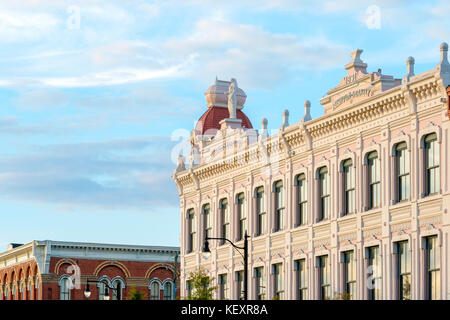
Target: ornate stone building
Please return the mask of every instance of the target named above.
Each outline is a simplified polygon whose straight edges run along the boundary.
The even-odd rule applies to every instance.
[[[414,74],[414,58],[406,59],[406,74],[401,80],[378,72],[369,72],[360,57],[362,50],[353,51],[350,62],[345,66],[347,73],[320,101],[324,109],[324,115],[311,120],[309,100],[305,102],[305,115],[300,121],[290,124],[288,110],[283,111],[283,124],[273,135],[267,131],[267,120],[263,118],[261,130],[255,130],[243,111],[246,95],[235,83],[230,90],[230,82],[217,80],[205,93],[208,109],[200,119],[191,137],[192,149],[188,167],[181,155],[173,177],[179,191],[181,220],[181,296],[187,296],[190,286],[188,279],[190,273],[203,267],[213,278],[218,288],[216,298],[238,299],[243,296],[243,257],[228,242],[210,241],[211,257],[205,258],[201,252],[205,237],[224,237],[242,247],[244,232],[249,234],[249,299],[328,299],[347,294],[353,299],[450,299],[449,258],[450,204],[449,146],[450,112],[450,66],[447,59],[448,47],[444,42],[440,48],[440,60],[436,67],[420,74]]]
[[[52,241],[33,241],[27,244],[10,244],[7,251],[0,254],[0,300],[83,300],[87,299],[96,300],[119,300],[126,299],[132,287],[139,291],[144,292],[147,299],[160,300],[173,300],[179,293],[174,281],[174,257],[179,254],[179,248],[173,247],[141,246]],[[86,296],[85,291],[91,292]],[[89,279],[89,287],[86,286]]]

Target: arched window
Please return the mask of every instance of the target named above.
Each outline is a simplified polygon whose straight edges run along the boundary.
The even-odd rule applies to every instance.
[[[163,285],[164,289],[163,299],[166,300],[172,300],[172,296],[173,292],[172,291],[173,285],[171,281],[166,280]]]
[[[434,194],[439,192],[440,186],[440,182],[439,163],[440,157],[439,146],[437,140],[437,136],[435,132],[424,137],[424,148],[425,180],[425,195],[429,195]]]
[[[4,295],[5,293],[5,298],[6,300],[10,300],[10,289],[8,285],[5,285],[5,291]]]
[[[125,287],[125,282],[120,276],[113,278],[112,283],[112,287],[116,289],[115,290],[111,290],[112,292],[112,300],[122,300],[123,298],[123,294],[122,294]]]
[[[330,204],[330,190],[329,181],[328,168],[324,166],[318,169],[319,197],[320,195],[319,202],[319,209],[318,222],[329,218]]]
[[[160,281],[155,279],[156,280],[152,280],[150,284],[150,299],[153,300],[160,300],[160,296],[161,286]]]
[[[69,300],[71,299],[71,295],[70,293],[72,286],[72,279],[67,275],[62,275],[59,281],[60,293],[60,300]]]
[[[107,276],[103,275],[98,279],[97,288],[98,286],[99,296],[99,300],[107,300],[111,298],[111,292],[109,288],[113,286],[112,285],[110,278]]]
[[[17,291],[17,287],[16,283],[13,283],[11,292],[12,294],[13,301],[14,300],[18,300]]]
[[[368,196],[369,194],[368,208],[371,209],[376,208],[380,206],[380,194],[381,196],[380,187],[380,162],[377,151],[372,151],[367,156],[368,172],[367,170],[368,178]]]
[[[410,196],[410,167],[409,154],[406,142],[401,142],[403,143],[398,143],[395,147],[395,164],[396,184],[396,199],[399,201],[407,200]]]
[[[26,299],[31,300],[32,300],[32,280],[30,279],[28,279],[27,284],[27,288],[28,298]]]
[[[25,285],[24,281],[21,281],[19,286],[20,296],[20,300],[26,300],[26,294]]]
[[[280,231],[284,228],[285,218],[285,209],[284,190],[283,183],[281,180],[274,183],[274,199],[275,207],[274,228],[274,232]]]
[[[35,289],[35,300],[41,300],[40,287],[40,279],[38,278],[36,278]]]

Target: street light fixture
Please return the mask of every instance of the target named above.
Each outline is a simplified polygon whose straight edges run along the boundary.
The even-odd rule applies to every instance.
[[[120,297],[121,291],[121,285],[120,281],[117,285],[117,288],[113,287],[110,287],[106,282],[102,282],[105,286],[105,293],[103,297],[104,300],[110,300],[110,297],[109,290],[113,290],[116,291],[118,300],[121,300],[121,295]],[[87,279],[85,288],[84,295],[87,299],[90,298],[91,294],[90,287],[89,283],[94,283],[98,284],[98,281],[92,280]]]
[[[239,249],[237,250],[242,250],[244,251],[243,255],[240,251],[237,251],[240,253],[244,260],[244,300],[248,300],[248,241],[249,235],[248,237],[247,232],[245,232],[244,239],[244,246],[242,247],[236,246],[233,242],[228,239],[224,238],[216,238],[205,236],[205,240],[204,245],[202,249],[202,254],[205,259],[209,259],[211,252],[209,248],[209,244],[208,240],[220,240],[229,242],[234,248]]]

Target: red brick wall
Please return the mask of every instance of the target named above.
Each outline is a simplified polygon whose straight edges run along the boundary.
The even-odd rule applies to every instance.
[[[145,293],[147,298],[150,299],[150,291],[148,287],[151,279],[157,278],[162,282],[168,278],[173,279],[173,272],[164,266],[169,266],[173,267],[173,263],[168,264],[164,263],[150,262],[124,261],[113,262],[112,266],[108,260],[103,260],[51,258],[49,271],[51,279],[50,281],[43,280],[40,287],[41,298],[45,300],[60,300],[60,288],[58,283],[60,276],[66,274],[73,275],[73,271],[69,272],[68,268],[74,264],[78,266],[81,274],[81,284],[79,289],[74,288],[71,292],[71,299],[84,300],[85,281],[86,277],[93,281],[104,275],[112,279],[117,276],[121,277],[127,285],[122,294],[124,300],[128,295],[131,286],[126,279],[132,278],[133,282],[137,280],[143,283],[142,286],[137,286],[136,289]],[[14,280],[19,281],[34,276],[40,276],[36,262],[32,261],[27,263],[4,269],[0,269],[0,285],[4,287],[6,283],[11,284]],[[99,295],[98,289],[96,283],[91,283],[90,286],[91,295],[90,300],[98,299]],[[33,285],[31,293],[27,292],[26,299],[31,295],[31,299],[36,299],[35,288]],[[150,273],[148,272],[156,266],[160,266]],[[160,299],[163,299],[163,290],[160,293]],[[5,299],[5,291],[3,293],[2,299]],[[179,296],[179,290],[177,290],[177,296]],[[17,299],[21,299],[20,295],[18,295]]]

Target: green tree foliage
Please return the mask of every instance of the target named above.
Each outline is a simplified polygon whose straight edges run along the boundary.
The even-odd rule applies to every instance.
[[[147,298],[147,296],[145,292],[137,290],[135,286],[131,286],[131,287],[128,293],[127,300],[146,300]]]
[[[192,286],[191,292],[187,298],[189,300],[213,300],[213,293],[216,289],[216,287],[211,285],[213,279],[209,277],[207,273],[203,270],[200,270],[196,273],[191,272],[188,279]]]

